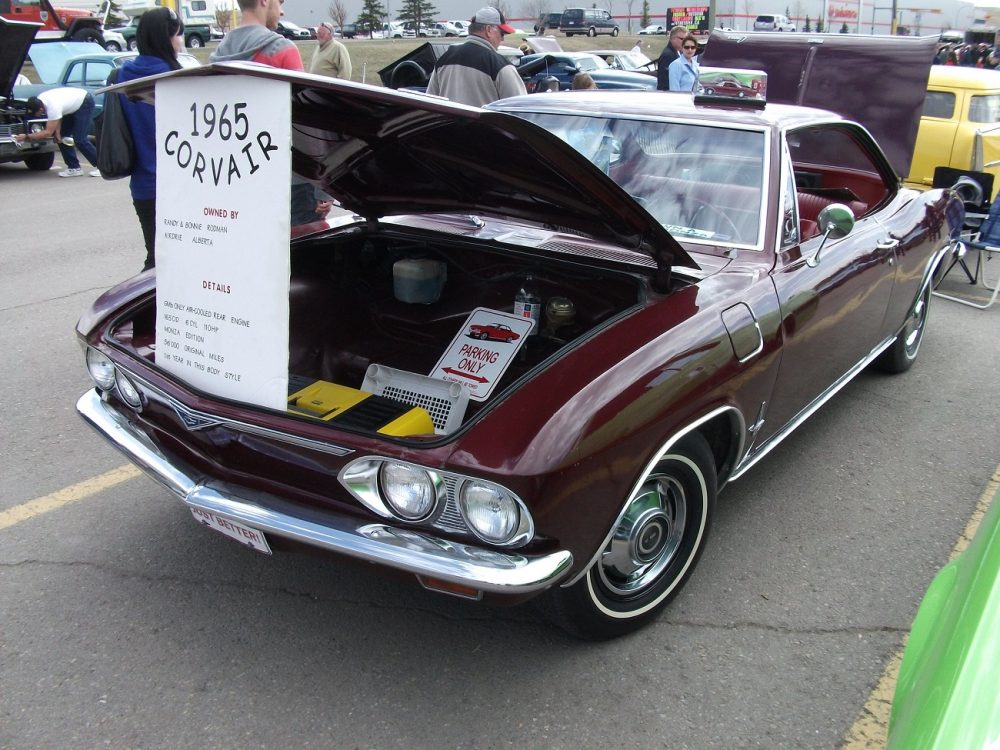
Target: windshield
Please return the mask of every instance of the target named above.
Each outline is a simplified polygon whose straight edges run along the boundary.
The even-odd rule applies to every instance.
[[[600,69],[607,69],[610,67],[605,60],[594,55],[587,54],[573,57],[571,59],[575,67],[581,71],[588,71]]]
[[[760,247],[762,242],[761,203],[764,193],[765,135],[762,131],[689,124],[541,113],[517,113],[564,140],[607,174],[675,237],[692,242]]]

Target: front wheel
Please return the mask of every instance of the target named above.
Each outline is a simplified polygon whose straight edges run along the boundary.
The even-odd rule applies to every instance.
[[[892,345],[881,354],[875,361],[876,368],[890,374],[898,374],[907,371],[915,362],[925,329],[931,295],[932,286],[929,282],[909,312],[907,319]]]
[[[597,33],[596,28],[592,27],[588,30],[588,36],[592,37],[592,38],[597,36]]]
[[[705,439],[695,433],[669,450],[653,468],[626,503],[604,548],[583,577],[570,587],[556,589],[548,593],[542,603],[553,622],[577,637],[592,640],[602,640],[628,634],[653,620],[688,580],[705,544],[715,503],[717,483],[713,454]]]
[[[619,34],[619,29],[620,28],[616,27],[612,29],[611,36],[616,38]]]
[[[45,171],[51,168],[54,162],[54,152],[48,152],[24,157],[24,163],[29,170],[34,171]]]

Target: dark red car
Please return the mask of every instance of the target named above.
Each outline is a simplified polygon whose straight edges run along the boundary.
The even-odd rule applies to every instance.
[[[717,492],[751,468],[865,367],[904,372],[917,358],[931,299],[931,278],[962,224],[961,204],[950,191],[909,191],[866,129],[829,111],[774,104],[755,109],[699,104],[685,94],[590,91],[519,97],[479,110],[421,96],[259,67],[228,65],[170,76],[234,76],[291,84],[292,165],[351,212],[324,233],[299,238],[290,245],[287,408],[265,408],[218,395],[166,370],[158,340],[156,275],[142,274],[105,293],[77,324],[95,386],[79,399],[78,410],[100,433],[195,511],[198,520],[259,549],[305,544],[408,573],[427,589],[504,604],[544,595],[553,620],[581,637],[602,638],[629,632],[654,618],[690,576],[707,541]],[[426,377],[478,307],[509,313],[527,274],[558,317],[545,318],[494,383],[490,352],[470,341],[455,358],[489,394],[478,399],[464,385]],[[448,269],[439,300],[407,305],[393,295],[393,263],[410,255]],[[131,86],[132,95],[153,96],[147,79]],[[911,101],[919,113],[920,84]]]
[[[494,325],[484,325],[474,324],[470,327],[469,336],[483,340],[490,340],[506,342],[511,342],[520,338],[519,334],[513,331],[507,326],[502,324]]]

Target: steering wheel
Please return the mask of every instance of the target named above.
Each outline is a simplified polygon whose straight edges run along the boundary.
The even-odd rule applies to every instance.
[[[406,86],[426,86],[428,82],[429,78],[423,67],[418,63],[412,60],[405,60],[396,65],[390,76],[389,88],[396,89]]]
[[[735,241],[741,239],[741,233],[730,217],[719,208],[703,201],[695,200],[697,205],[688,222],[692,228],[704,229],[708,231],[718,231],[719,228],[731,230],[731,239]],[[704,213],[708,224],[702,227],[697,224],[698,217]]]

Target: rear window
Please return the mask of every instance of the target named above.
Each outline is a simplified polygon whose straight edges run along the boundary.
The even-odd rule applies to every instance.
[[[990,95],[973,96],[971,99],[969,113],[969,121],[979,123],[992,123],[1000,121],[1000,95],[994,94]]]
[[[562,21],[565,22],[577,20],[581,20],[583,17],[583,9],[570,9],[563,12],[562,17]]]
[[[762,23],[774,23],[774,16],[770,15],[761,15],[757,17],[756,21]]]
[[[922,116],[946,119],[951,119],[954,114],[955,104],[956,98],[954,93],[950,92],[928,91],[923,106]]]

